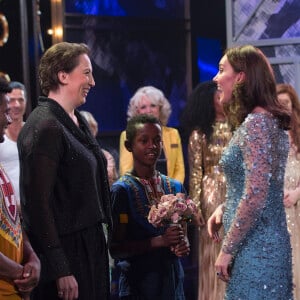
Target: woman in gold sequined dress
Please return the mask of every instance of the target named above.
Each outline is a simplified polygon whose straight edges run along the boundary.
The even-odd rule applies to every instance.
[[[225,283],[217,279],[214,266],[215,261],[220,250],[220,244],[213,242],[208,235],[206,223],[209,217],[214,211],[225,199],[225,179],[223,174],[219,167],[219,160],[222,153],[231,138],[231,132],[224,115],[218,96],[216,84],[212,81],[208,81],[199,84],[191,94],[186,107],[183,113],[182,120],[183,126],[189,133],[188,157],[189,163],[189,194],[199,207],[199,223],[200,221],[198,244],[199,242],[199,269],[198,300],[215,300],[224,299]]]
[[[286,168],[285,179],[284,203],[285,207],[288,228],[291,235],[291,239],[293,262],[294,300],[300,300],[300,268],[299,270],[300,262],[300,104],[299,99],[295,90],[290,84],[277,84],[277,90],[278,100],[284,105],[286,105],[291,111],[291,127],[289,131],[290,147]]]

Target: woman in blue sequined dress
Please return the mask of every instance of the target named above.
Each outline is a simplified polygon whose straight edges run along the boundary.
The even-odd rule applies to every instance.
[[[284,173],[289,147],[288,138],[284,130],[288,127],[290,119],[289,114],[277,101],[275,79],[270,65],[267,59],[260,50],[250,45],[231,48],[226,51],[219,64],[219,71],[214,79],[218,86],[221,101],[227,114],[229,122],[235,130],[233,137],[221,158],[221,162],[227,181],[227,190],[225,206],[218,208],[208,221],[209,234],[215,241],[219,240],[217,233],[221,225],[220,217],[222,213],[225,235],[220,253],[215,263],[216,275],[227,283],[225,299],[232,300],[252,300],[273,299],[284,300],[293,299],[292,292],[292,275],[290,239],[288,234],[283,203],[283,193]]]

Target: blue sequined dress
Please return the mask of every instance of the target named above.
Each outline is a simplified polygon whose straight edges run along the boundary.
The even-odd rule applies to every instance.
[[[270,113],[253,113],[248,115],[244,122],[236,131],[231,141],[222,156],[221,162],[227,181],[226,207],[224,212],[223,219],[226,235],[222,246],[222,250],[233,255],[230,280],[227,286],[225,299],[232,300],[257,300],[270,299],[284,300],[293,299],[292,292],[292,276],[290,239],[287,229],[283,200],[283,192],[284,172],[289,148],[287,135],[278,125],[278,121]]]

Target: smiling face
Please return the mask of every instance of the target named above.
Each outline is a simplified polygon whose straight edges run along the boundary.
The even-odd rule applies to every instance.
[[[220,101],[222,104],[227,103],[230,101],[235,83],[237,82],[240,73],[235,72],[231,65],[230,64],[226,55],[224,55],[220,61],[219,66],[219,70],[215,77],[213,79],[214,82],[216,82],[218,91],[220,94]]]
[[[74,106],[77,107],[85,103],[86,102],[86,98],[91,88],[96,85],[92,73],[92,67],[91,62],[87,54],[81,54],[78,58],[78,65],[69,73],[62,72],[61,77],[61,81],[65,84],[67,84],[68,93],[70,98],[74,101]]]
[[[143,124],[139,123],[141,124],[136,124],[137,129],[136,134],[134,138],[131,143],[126,145],[128,151],[132,152],[134,163],[134,168],[137,172],[142,168],[154,168],[157,161],[161,153],[162,145],[162,138],[161,127],[157,124],[149,123]]]
[[[152,100],[145,95],[142,98],[138,104],[137,107],[137,114],[146,114],[151,115],[159,119],[160,113],[160,109],[159,105],[155,104]]]
[[[26,101],[25,94],[24,90],[18,88],[14,88],[11,92],[7,94],[7,95],[9,99],[10,117],[11,117],[12,121],[23,121],[23,115],[25,114],[26,106]]]

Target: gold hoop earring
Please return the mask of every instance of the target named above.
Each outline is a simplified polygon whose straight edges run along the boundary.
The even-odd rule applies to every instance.
[[[0,47],[1,47],[8,41],[9,33],[9,28],[7,20],[5,16],[5,15],[0,13],[0,27],[2,30],[2,34],[0,36]]]

